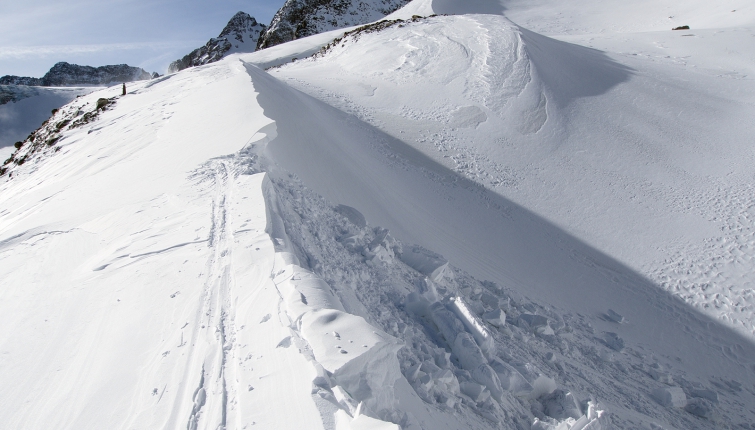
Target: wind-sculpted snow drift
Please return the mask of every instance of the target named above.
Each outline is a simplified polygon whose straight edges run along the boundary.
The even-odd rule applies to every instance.
[[[437,3],[411,3],[395,23],[377,32],[360,32],[339,40],[320,54],[267,72],[261,68],[319,49],[331,41],[316,37],[222,60],[131,87],[129,95],[117,98],[103,90],[82,97],[58,111],[52,123],[56,141],[33,152],[23,146],[0,184],[0,378],[12,389],[0,394],[0,421],[10,428],[153,428],[476,429],[747,428],[755,419],[755,347],[750,339],[670,295],[618,258],[610,245],[542,217],[535,190],[527,200],[525,170],[507,170],[505,155],[486,133],[496,129],[526,162],[574,178],[541,158],[584,138],[595,152],[606,142],[579,132],[587,100],[637,116],[620,94],[638,94],[633,71],[598,52],[528,32],[498,15],[410,17]],[[462,2],[445,2],[446,12],[464,13]],[[106,109],[96,108],[100,98],[113,98]]]

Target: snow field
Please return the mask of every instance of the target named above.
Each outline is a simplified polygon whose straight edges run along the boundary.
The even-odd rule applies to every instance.
[[[671,48],[670,52],[697,66],[681,68],[657,46],[645,56],[605,53],[547,38],[490,14],[440,17],[394,25],[380,32],[347,38],[323,56],[299,61],[271,71],[289,84],[375,126],[461,176],[531,210],[643,274],[697,308],[751,337],[755,326],[748,276],[752,254],[748,245],[752,154],[742,136],[748,135],[752,82],[740,78],[750,72],[739,56],[726,56],[732,39],[719,34],[721,43],[706,44],[704,51],[692,46]],[[671,45],[680,35],[637,35],[639,42],[612,34],[589,37],[607,42],[599,46],[637,49],[651,39]],[[562,36],[586,44],[588,36]],[[739,77],[734,91],[731,78]]]
[[[748,159],[735,124],[747,115],[747,85],[737,99],[724,82],[701,72],[667,78],[671,65],[647,66],[642,60],[621,62],[600,52],[546,38],[491,14],[424,18],[346,40],[314,59],[301,60],[267,73],[255,65],[277,64],[325,45],[323,38],[303,39],[273,51],[239,55],[142,84],[83,127],[63,128],[59,142],[12,169],[13,178],[0,184],[0,325],[0,378],[15,388],[0,395],[2,423],[23,428],[190,428],[456,429],[747,428],[755,421],[755,354],[751,338],[719,322],[729,314],[749,322],[747,303],[732,303],[748,286]],[[720,312],[709,318],[646,278],[667,276],[666,288],[692,291],[689,301],[699,306],[697,269],[683,273],[687,263],[714,256],[718,246],[728,250],[725,270],[695,266],[715,279],[730,279],[735,288],[707,287]],[[105,89],[82,98],[59,112],[71,120],[93,110],[98,98],[115,96]],[[489,12],[490,2],[446,3],[449,12]],[[678,101],[702,106],[671,123]],[[645,109],[670,121],[647,127]],[[412,3],[404,12],[442,6],[443,2]],[[721,143],[713,151],[704,144],[721,128]],[[637,137],[616,125],[637,124]],[[658,129],[670,144],[650,139]],[[717,125],[702,123],[706,108]],[[669,266],[657,264],[676,252]]]

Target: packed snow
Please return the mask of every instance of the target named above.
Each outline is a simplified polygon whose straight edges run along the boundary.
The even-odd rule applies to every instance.
[[[755,428],[755,323],[753,202],[753,87],[745,41],[740,56],[717,48],[749,31],[754,13],[745,1],[734,6],[743,17],[729,18],[707,3],[662,3],[685,20],[655,28],[652,1],[628,11],[611,1],[579,0],[569,9],[557,2],[414,1],[379,25],[337,30],[132,85],[126,97],[112,87],[81,96],[59,110],[50,123],[57,138],[19,148],[0,185],[0,378],[11,388],[0,394],[0,422],[9,428],[82,428],[545,429],[550,430]],[[690,24],[688,33],[670,30],[677,24]],[[702,46],[686,58],[690,40]]]

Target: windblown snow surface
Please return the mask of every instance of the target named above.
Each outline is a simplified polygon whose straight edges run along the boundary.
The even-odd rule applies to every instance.
[[[755,232],[752,51],[753,8],[746,2],[638,2],[632,11],[612,0],[509,2],[417,0],[388,18],[395,21],[342,37],[343,31],[319,35],[132,85],[127,97],[107,88],[78,99],[58,111],[61,138],[12,166],[0,186],[0,333],[1,427],[12,429],[254,429],[755,429]],[[95,110],[98,97],[114,100],[87,123],[76,118]],[[688,32],[670,31],[676,24],[693,26]]]

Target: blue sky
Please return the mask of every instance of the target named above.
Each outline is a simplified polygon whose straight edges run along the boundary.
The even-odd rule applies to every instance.
[[[72,0],[64,1],[42,0],[0,0],[0,76],[8,74],[14,75],[40,77],[57,61],[94,66],[123,63],[144,68],[150,72],[164,73],[169,63],[207,42],[209,38],[217,36],[230,18],[238,11],[247,12],[266,25],[285,0]]]

